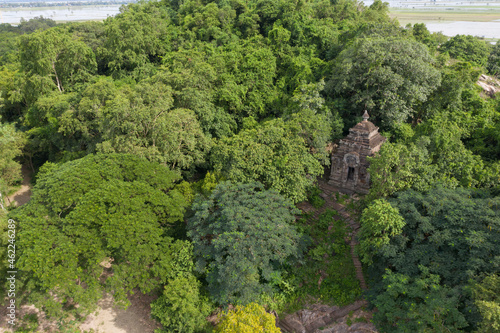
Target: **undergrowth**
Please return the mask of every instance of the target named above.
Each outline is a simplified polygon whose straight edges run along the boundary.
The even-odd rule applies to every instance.
[[[310,219],[308,215],[300,219],[297,223],[299,230],[312,238],[313,242],[306,255],[304,263],[298,267],[294,267],[290,269],[286,280],[290,283],[294,291],[289,297],[283,312],[291,313],[301,308],[307,303],[316,301],[325,304],[343,306],[354,302],[361,294],[361,289],[355,274],[355,269],[350,254],[350,248],[348,242],[348,228],[343,220],[336,211],[327,210],[316,220]]]
[[[316,186],[308,189],[307,197],[308,201],[313,207],[317,209],[322,207],[325,203],[325,201],[320,195],[321,191],[318,186]]]

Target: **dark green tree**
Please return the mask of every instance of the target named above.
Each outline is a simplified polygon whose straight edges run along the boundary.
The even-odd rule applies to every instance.
[[[389,199],[391,206],[398,209],[406,224],[401,233],[391,237],[390,242],[382,245],[373,257],[373,264],[369,269],[370,277],[378,276],[372,283],[374,294],[374,303],[381,313],[377,320],[388,329],[396,322],[404,327],[417,327],[423,315],[427,317],[421,324],[434,328],[438,333],[441,324],[451,330],[455,330],[464,324],[457,313],[456,308],[466,320],[470,328],[475,328],[479,320],[469,286],[471,280],[484,274],[496,273],[500,264],[500,199],[486,192],[462,188],[450,189],[438,187],[422,193],[411,190],[397,193],[394,198]],[[392,277],[388,276],[383,277],[385,268],[389,268],[393,273]],[[434,319],[428,311],[434,308],[437,315]]]
[[[491,49],[490,45],[474,36],[468,35],[456,35],[448,40],[448,41],[440,46],[440,52],[447,52],[452,57],[456,59],[467,61],[476,66],[486,66]]]
[[[498,77],[500,74],[500,44],[495,44],[492,48],[487,63],[486,68],[491,75],[494,75]]]
[[[379,328],[385,332],[404,332],[408,333],[415,332],[463,332],[462,328],[468,326],[463,314],[458,309],[457,304],[460,296],[458,291],[441,284],[439,275],[430,274],[428,269],[422,266],[420,275],[411,277],[403,274],[395,273],[387,270],[383,277],[384,291],[372,302],[379,310],[375,313],[374,320]]]
[[[21,18],[20,23],[17,28],[24,33],[28,34],[31,33],[35,32],[37,30],[46,30],[57,25],[55,20],[48,18],[44,18],[41,14],[40,16],[32,18],[28,20]]]
[[[306,199],[306,191],[316,177],[323,173],[323,169],[320,163],[308,150],[304,140],[293,128],[289,128],[285,122],[278,118],[259,124],[255,123],[255,127],[242,130],[235,136],[228,138],[224,138],[217,143],[212,150],[211,161],[215,170],[221,172],[229,180],[236,182],[243,182],[260,181],[268,188],[272,188],[296,202]]]
[[[281,280],[281,271],[284,264],[301,258],[303,249],[303,240],[292,224],[296,212],[292,202],[273,190],[266,190],[262,184],[254,182],[248,184],[221,182],[213,191],[209,198],[199,197],[194,203],[192,208],[195,214],[188,222],[188,235],[193,241],[196,260],[196,268],[199,272],[207,274],[208,287],[211,295],[217,303],[225,305],[229,303],[245,304],[258,300],[262,293],[272,293],[274,288]]]
[[[367,38],[358,40],[350,47],[341,52],[337,59],[331,78],[328,84],[331,97],[337,96],[351,105],[343,111],[343,117],[356,117],[362,114],[363,109],[368,109],[377,122],[381,121],[383,125],[388,126],[395,122],[403,122],[415,114],[415,106],[420,103],[426,101],[427,97],[440,85],[440,72],[433,67],[433,59],[424,45],[415,41],[401,38]]]

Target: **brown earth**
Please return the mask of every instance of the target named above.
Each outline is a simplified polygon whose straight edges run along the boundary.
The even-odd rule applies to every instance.
[[[7,197],[7,206],[14,201],[16,206],[20,206],[26,203],[30,200],[31,194],[31,188],[30,186],[32,173],[27,165],[22,165],[22,171],[23,181],[20,189],[13,194]]]
[[[150,316],[150,303],[157,297],[150,295],[145,295],[139,292],[129,298],[131,305],[125,310],[121,308],[114,306],[112,297],[108,295],[99,301],[97,311],[89,315],[85,321],[79,325],[80,332],[105,333],[153,333],[155,329],[161,326],[154,320]],[[39,327],[37,332],[41,332],[54,333],[59,331],[57,322],[47,319],[44,313],[31,305],[22,307],[16,311],[16,318],[21,320],[26,314],[36,313],[38,316]],[[7,322],[6,309],[5,305],[0,308],[0,333],[7,332],[14,332]]]

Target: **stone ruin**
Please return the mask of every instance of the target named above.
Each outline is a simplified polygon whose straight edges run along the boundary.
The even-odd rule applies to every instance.
[[[356,192],[357,193],[368,194],[370,186],[370,176],[367,170],[369,165],[367,157],[372,156],[379,151],[386,138],[380,135],[376,126],[372,122],[368,121],[369,116],[366,110],[363,115],[363,121],[359,123],[349,130],[349,135],[340,141],[338,147],[332,156],[331,176],[328,183],[334,186],[343,192],[348,193]]]

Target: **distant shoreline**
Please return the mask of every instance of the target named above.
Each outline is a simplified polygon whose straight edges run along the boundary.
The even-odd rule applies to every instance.
[[[131,3],[135,3],[135,0],[130,1],[124,0],[105,0],[101,1],[95,0],[86,0],[82,1],[76,0],[68,0],[66,1],[61,1],[39,2],[32,2],[28,1],[24,2],[6,2],[0,3],[0,10],[16,9],[25,8],[31,9],[35,8],[58,7],[67,7],[86,6],[117,5],[121,5]]]
[[[104,5],[78,5],[66,6],[32,7],[0,8],[0,23],[5,23],[13,25],[18,25],[22,18],[26,20],[36,17],[42,16],[45,18],[51,19],[59,23],[85,21],[102,21],[109,17],[114,16],[120,12],[120,8],[125,4]]]
[[[390,8],[389,14],[391,18],[396,18],[402,27],[406,26],[407,24],[424,23],[430,32],[441,32],[447,36],[452,37],[458,34],[468,34],[482,38],[489,42],[497,42],[500,38],[500,10],[499,6],[486,8],[482,7],[470,8],[466,6],[461,7],[457,6],[452,10],[429,10],[429,8],[401,9],[403,8]]]

